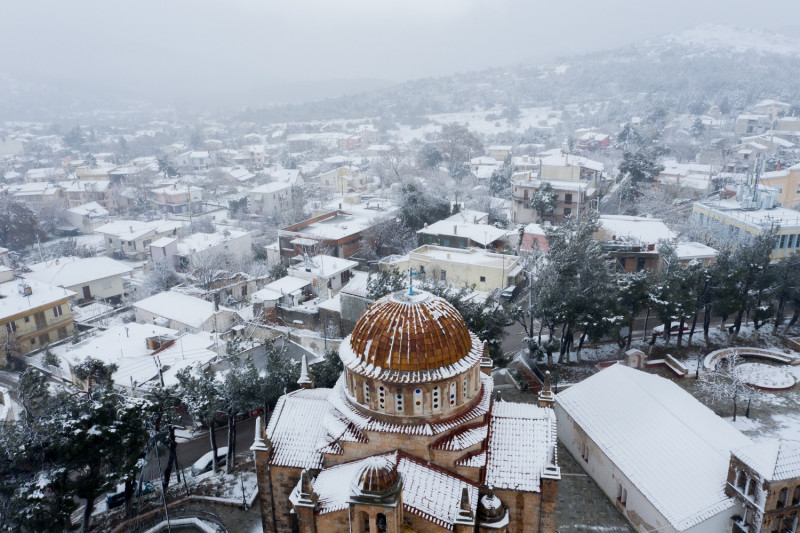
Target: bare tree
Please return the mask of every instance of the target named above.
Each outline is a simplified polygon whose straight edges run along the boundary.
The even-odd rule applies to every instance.
[[[711,371],[701,378],[700,383],[701,389],[710,395],[712,403],[716,401],[731,401],[733,405],[733,421],[736,421],[738,406],[740,401],[745,398],[748,400],[748,415],[750,403],[758,398],[756,389],[746,383],[742,377],[735,369],[741,360],[735,353],[718,362],[717,366]]]

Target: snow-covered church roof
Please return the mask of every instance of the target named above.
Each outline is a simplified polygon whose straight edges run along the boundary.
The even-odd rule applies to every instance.
[[[780,481],[800,477],[800,441],[780,439],[771,439],[734,450],[733,454],[763,477],[768,481]]]

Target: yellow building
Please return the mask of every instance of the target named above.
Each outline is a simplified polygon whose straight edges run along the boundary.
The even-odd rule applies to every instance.
[[[788,169],[765,173],[760,178],[760,182],[766,186],[777,189],[778,193],[777,199],[781,206],[792,209],[800,206],[800,164],[792,166]]]
[[[747,235],[755,236],[774,227],[778,227],[775,246],[771,255],[772,263],[800,251],[800,212],[779,207],[768,209],[761,208],[753,209],[744,209],[738,202],[731,200],[721,200],[713,202],[694,204],[692,216],[702,229],[707,230],[708,239],[715,245],[723,247],[729,242]]]
[[[387,271],[396,268],[402,272],[410,267],[415,269],[419,276],[440,280],[459,287],[468,287],[474,285],[477,291],[491,291],[520,283],[522,279],[522,269],[518,256],[488,252],[479,248],[463,249],[431,245],[424,245],[403,256],[390,256],[379,263],[380,268]]]
[[[40,282],[29,280],[15,279],[12,271],[6,267],[0,267],[0,332],[5,348],[0,354],[0,366],[5,366],[8,356],[27,353],[53,342],[71,336],[74,326],[69,299],[76,295],[73,291]]]

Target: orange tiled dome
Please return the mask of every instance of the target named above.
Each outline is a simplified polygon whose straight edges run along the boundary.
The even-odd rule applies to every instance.
[[[425,292],[419,292],[412,295],[402,292],[398,292],[379,299],[368,308],[355,326],[350,339],[350,346],[354,354],[364,364],[386,369],[410,372],[436,369],[455,363],[467,355],[472,347],[472,338],[464,320],[456,309],[444,299]]]

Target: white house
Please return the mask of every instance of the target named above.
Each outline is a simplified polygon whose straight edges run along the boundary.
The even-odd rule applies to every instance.
[[[291,183],[282,182],[272,182],[252,189],[249,193],[249,209],[251,213],[269,216],[274,216],[292,207]]]
[[[321,297],[328,297],[327,291],[329,288],[333,296],[351,279],[353,270],[358,266],[359,262],[321,254],[313,257],[302,257],[298,256],[292,259],[299,259],[299,261],[291,265],[288,269],[289,276],[311,281],[314,288]]]
[[[108,223],[95,229],[95,233],[102,234],[108,254],[117,253],[128,256],[148,253],[150,243],[162,237],[175,237],[185,223],[178,221],[161,220],[146,222],[131,220],[120,220]]]
[[[555,400],[559,439],[606,495],[638,531],[713,533],[731,531],[732,517],[743,514],[743,506],[724,493],[732,450],[750,444],[750,440],[670,380],[622,365],[616,364],[557,394]]]
[[[228,330],[232,324],[234,312],[223,308],[215,312],[215,304],[202,299],[172,291],[165,291],[139,301],[133,304],[136,319],[138,323],[160,325],[183,331],[195,333],[202,331],[211,332],[223,332]]]
[[[89,202],[84,204],[73,207],[67,210],[65,215],[68,222],[73,226],[80,229],[84,233],[91,233],[97,228],[105,224],[108,220],[109,211],[105,208],[96,202]]]
[[[31,272],[22,274],[24,278],[43,282],[68,289],[75,292],[72,299],[79,302],[94,299],[117,301],[123,296],[124,290],[122,277],[129,276],[133,269],[127,265],[107,257],[91,257],[87,258],[69,257],[63,257],[55,260],[28,265]]]
[[[234,230],[226,230],[213,233],[196,233],[179,240],[177,244],[176,256],[178,262],[177,266],[184,268],[195,267],[205,259],[217,254],[223,254],[229,258],[248,258],[252,256],[252,238],[249,232]]]

